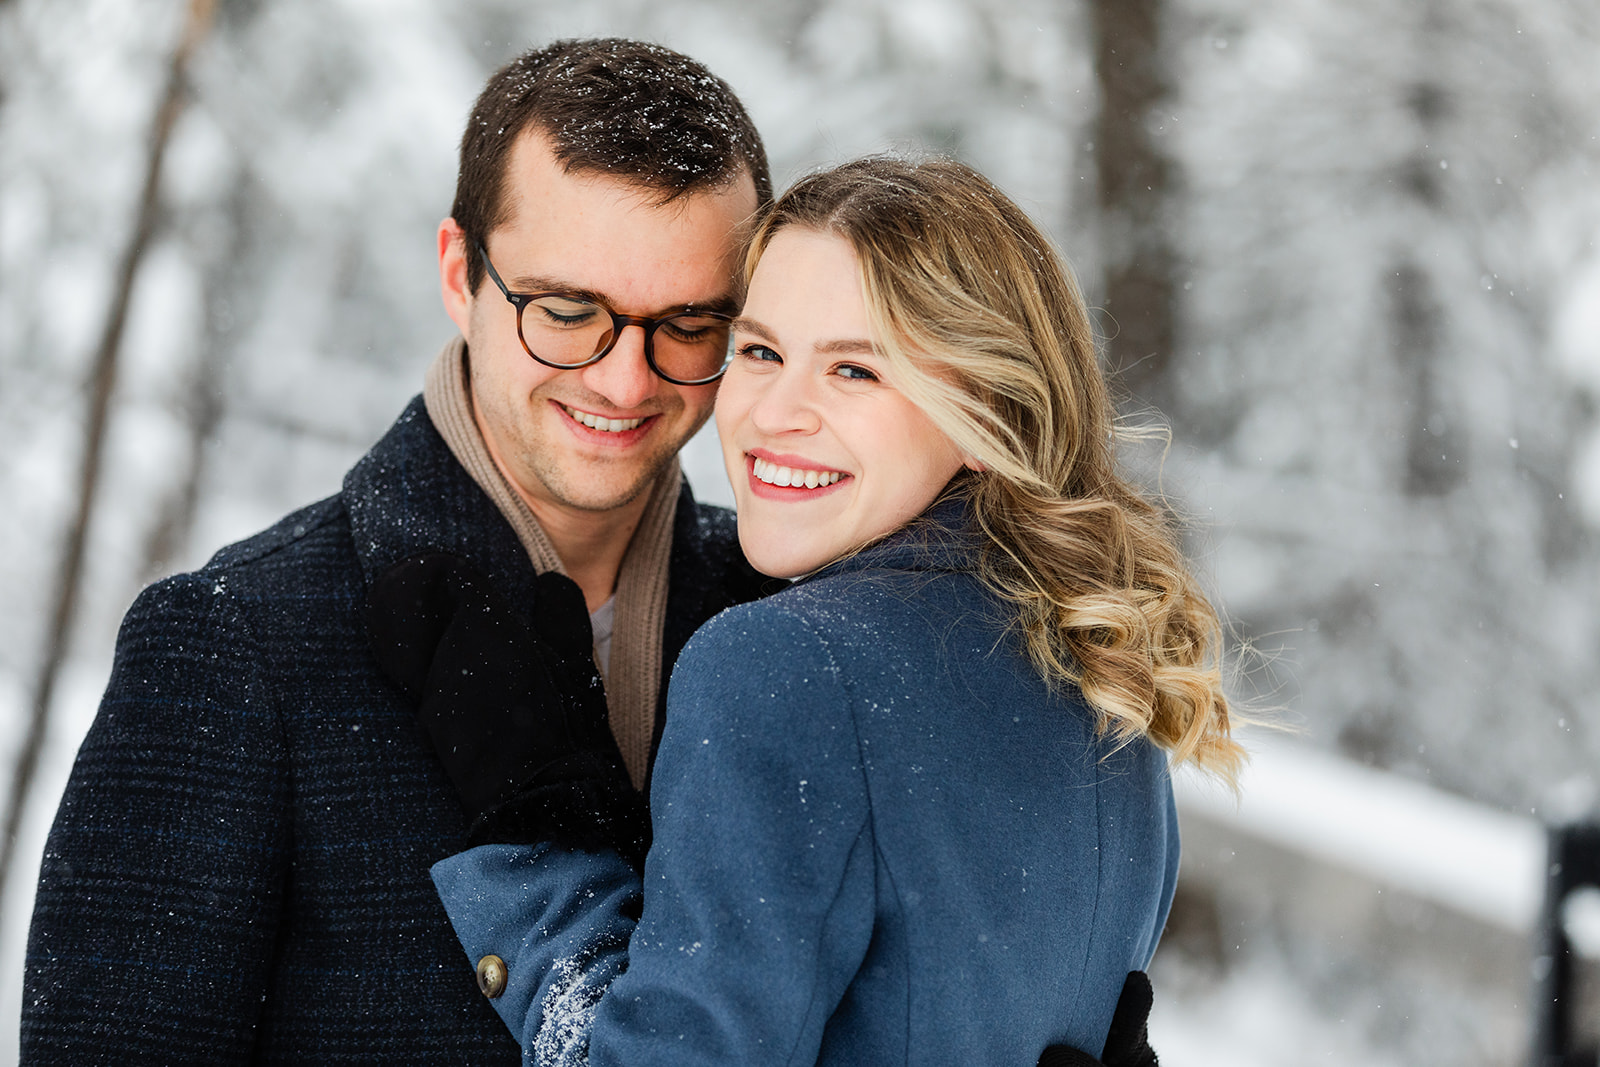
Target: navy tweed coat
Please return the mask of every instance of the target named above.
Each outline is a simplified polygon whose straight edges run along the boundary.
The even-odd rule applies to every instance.
[[[419,397],[346,477],[342,491],[221,552],[199,571],[161,581],[143,592],[125,618],[106,695],[76,762],[45,851],[27,952],[21,1043],[23,1064],[236,1063],[515,1064],[518,1047],[477,989],[427,874],[430,864],[465,847],[465,820],[451,785],[417,729],[403,697],[380,676],[369,651],[362,613],[368,583],[391,563],[421,549],[452,551],[476,563],[514,603],[525,602],[534,571],[514,532],[434,431]],[[663,652],[669,666],[700,622],[757,593],[763,580],[744,563],[729,513],[698,505],[685,487],[676,512]]]

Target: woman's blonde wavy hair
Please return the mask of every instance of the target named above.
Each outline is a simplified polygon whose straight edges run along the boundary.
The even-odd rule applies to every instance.
[[[977,172],[955,161],[870,157],[808,177],[786,192],[757,222],[746,259],[746,279],[777,232],[792,225],[842,237],[857,254],[873,337],[897,387],[921,408],[979,470],[954,481],[984,538],[978,570],[985,583],[1014,607],[1031,659],[1048,682],[1074,682],[1099,716],[1099,729],[1120,744],[1146,734],[1169,752],[1173,764],[1191,761],[1233,783],[1244,755],[1230,735],[1229,707],[1220,682],[1221,627],[1216,613],[1191,574],[1168,517],[1116,471],[1115,420],[1085,303],[1071,275],[1048,240],[1023,211]]]

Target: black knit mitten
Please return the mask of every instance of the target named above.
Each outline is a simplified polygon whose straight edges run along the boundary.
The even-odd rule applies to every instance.
[[[593,663],[592,634],[582,592],[569,578],[551,572],[537,577],[529,627],[482,573],[458,556],[434,553],[407,557],[380,576],[369,590],[367,616],[373,651],[381,670],[416,703],[415,716],[459,795],[469,819],[472,844],[554,842],[583,849],[615,848],[638,867],[649,840],[644,799],[632,785],[609,725],[604,690]]]
[[[1140,970],[1128,973],[1113,1016],[1101,1059],[1097,1059],[1087,1053],[1067,1045],[1053,1045],[1046,1048],[1039,1058],[1038,1067],[1159,1067],[1155,1052],[1148,1043],[1147,1022],[1153,999],[1153,991],[1147,975]]]

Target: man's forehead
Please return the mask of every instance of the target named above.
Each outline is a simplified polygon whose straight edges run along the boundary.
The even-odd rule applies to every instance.
[[[512,157],[506,177],[503,219],[490,236],[490,252],[508,285],[519,291],[566,289],[602,297],[619,309],[639,314],[687,304],[726,305],[731,297],[744,224],[757,207],[754,183],[747,174],[706,190],[689,192],[663,203],[659,191],[602,174],[564,169],[545,145],[533,142]]]
[[[685,214],[709,201],[731,204],[742,219],[754,213],[758,200],[753,177],[743,164],[732,175],[677,191],[625,174],[615,174],[594,165],[571,164],[559,158],[547,134],[535,127],[522,132],[508,157],[502,190],[504,223],[512,223],[519,211],[538,211],[543,201],[569,210],[580,200],[584,209],[622,216],[635,215],[662,220]]]

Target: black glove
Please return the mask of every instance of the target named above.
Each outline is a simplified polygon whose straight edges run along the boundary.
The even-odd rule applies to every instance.
[[[468,840],[473,844],[554,842],[583,849],[614,848],[639,867],[649,840],[644,799],[632,785],[610,728],[603,686],[594,667],[589,617],[580,588],[567,577],[552,572],[536,577],[531,629],[479,571],[458,556],[435,553],[408,557],[379,576],[368,593],[367,618],[374,654],[382,672],[416,702],[416,717],[458,793],[469,818]]]
[[[1147,1020],[1153,1001],[1153,991],[1147,975],[1140,970],[1128,973],[1113,1016],[1101,1060],[1067,1045],[1053,1045],[1046,1048],[1039,1058],[1038,1067],[1159,1067],[1156,1055],[1148,1043]]]

